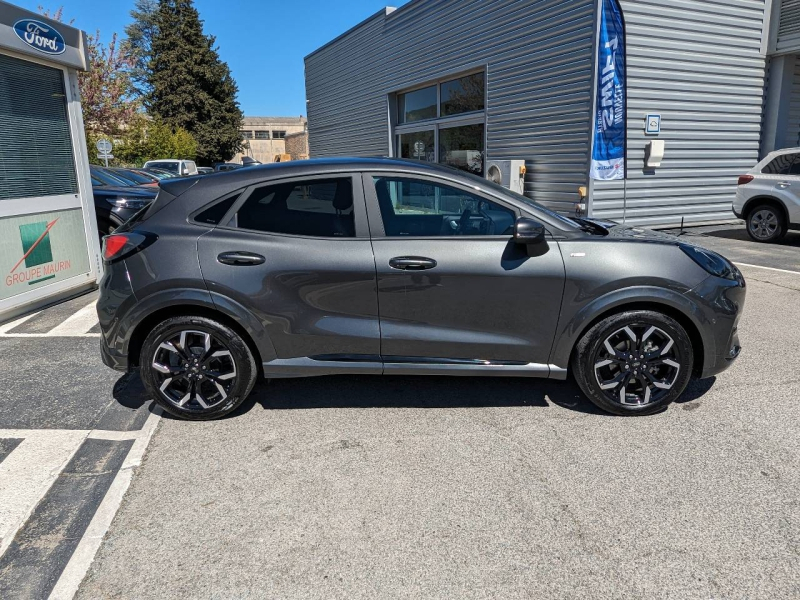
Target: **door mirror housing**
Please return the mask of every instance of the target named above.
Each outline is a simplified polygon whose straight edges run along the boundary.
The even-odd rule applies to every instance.
[[[541,243],[545,241],[545,235],[546,231],[544,225],[533,219],[524,217],[520,217],[515,221],[513,237],[515,243],[528,245]]]

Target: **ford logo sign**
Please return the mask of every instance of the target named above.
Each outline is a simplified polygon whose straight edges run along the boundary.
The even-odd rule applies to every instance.
[[[63,53],[66,49],[66,45],[63,37],[55,28],[48,24],[32,19],[21,19],[14,24],[13,28],[17,36],[24,42],[31,47],[41,52],[51,55],[58,55]]]

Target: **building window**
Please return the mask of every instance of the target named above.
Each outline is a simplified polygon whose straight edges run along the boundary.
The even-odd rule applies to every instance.
[[[441,84],[441,115],[446,116],[484,110],[485,98],[484,76],[482,72],[452,80]]]
[[[398,153],[401,158],[415,159],[430,162],[436,162],[435,143],[435,131],[432,129],[420,131],[400,134],[398,137],[399,144]]]
[[[241,133],[242,139],[248,140],[249,139],[253,139],[253,131],[251,130],[242,130]]]
[[[396,155],[400,157],[444,164],[482,176],[484,172],[485,140],[485,74],[481,72],[454,78],[444,79],[434,85],[409,92],[397,93]]]
[[[269,131],[257,131],[259,130],[255,131],[255,139],[258,140],[269,140],[270,138]]]
[[[437,86],[431,86],[429,87],[398,95],[398,123],[409,123],[423,120],[432,119],[437,117]]]
[[[272,138],[275,139],[284,139],[286,135],[286,131],[273,130],[272,133]]]

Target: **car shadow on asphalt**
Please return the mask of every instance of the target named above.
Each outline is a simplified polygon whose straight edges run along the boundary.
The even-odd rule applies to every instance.
[[[744,227],[733,227],[728,229],[722,229],[711,231],[703,231],[698,237],[712,237],[739,241],[756,244],[749,236]],[[783,239],[773,242],[773,246],[800,247],[800,233],[789,231]]]
[[[341,375],[335,376],[265,380],[259,381],[246,401],[225,419],[237,418],[251,411],[257,405],[266,410],[326,409],[347,408],[431,408],[528,407],[547,408],[555,405],[576,412],[606,417],[614,417],[593,405],[584,395],[571,377],[566,381],[524,378],[377,376],[362,375],[354,376]],[[141,385],[123,376],[115,387],[115,399],[127,407],[138,407],[149,401]],[[692,380],[677,404],[688,404],[701,398],[713,387],[716,378]],[[164,418],[173,419],[171,415],[164,413]]]

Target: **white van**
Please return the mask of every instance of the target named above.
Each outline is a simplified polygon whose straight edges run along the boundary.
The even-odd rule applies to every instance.
[[[157,160],[147,161],[142,168],[146,169],[155,168],[165,170],[180,176],[187,176],[198,175],[197,167],[194,161],[190,160],[168,159],[159,159]]]

